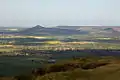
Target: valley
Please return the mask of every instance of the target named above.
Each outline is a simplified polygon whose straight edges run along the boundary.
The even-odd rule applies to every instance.
[[[10,28],[6,27],[1,29],[0,36],[0,75],[3,76],[13,76],[26,75],[31,74],[32,70],[45,66],[49,64],[55,64],[64,60],[64,61],[67,60],[76,58],[93,57],[100,57],[104,56],[105,57],[112,56],[116,58],[119,58],[120,54],[120,44],[119,46],[120,40],[120,32],[110,27],[96,27],[96,28],[91,26],[83,28],[84,27],[79,27],[76,29],[63,28],[58,27],[48,28],[37,25],[37,26],[30,28]]]

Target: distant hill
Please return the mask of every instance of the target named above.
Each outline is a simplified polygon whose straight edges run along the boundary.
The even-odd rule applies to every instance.
[[[103,30],[114,30],[111,28],[106,28]]]
[[[87,30],[95,29],[104,28],[108,28],[110,26],[56,26],[57,28],[64,29],[69,29],[78,30],[82,29]]]
[[[36,26],[31,28],[29,28],[27,29],[19,32],[19,34],[30,35],[68,35],[81,34],[86,34],[89,32],[77,30],[64,29],[56,28],[46,28],[39,25]]]
[[[104,31],[115,32],[119,33],[120,32],[120,28],[114,27],[116,28],[105,28]]]
[[[119,36],[120,34],[120,27],[118,26],[58,26],[49,28],[38,25],[35,26],[31,28],[27,28],[15,27],[0,27],[0,34],[10,34],[25,35],[33,35],[44,36],[48,36],[63,35],[74,35],[78,34],[76,35],[83,34],[99,34],[109,36]]]
[[[112,29],[119,32],[120,32],[120,27],[116,27],[114,28]]]
[[[84,27],[82,26],[56,26],[57,28],[64,29],[68,29],[77,30],[81,27]]]
[[[72,29],[77,30],[84,29],[84,28],[88,30],[94,29],[112,29],[116,28],[120,30],[120,26],[56,26],[57,28],[64,29]],[[91,28],[92,29],[90,29],[90,28]]]
[[[0,30],[0,34],[15,34],[19,32],[20,31],[22,31],[26,29],[27,28],[19,27],[2,27],[1,25]]]
[[[120,27],[118,26],[57,26],[57,28],[62,29],[76,30],[79,30],[88,32],[90,34],[97,34],[109,36],[119,36],[120,34]]]

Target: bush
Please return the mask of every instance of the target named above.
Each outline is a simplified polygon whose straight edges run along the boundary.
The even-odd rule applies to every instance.
[[[92,69],[102,66],[109,64],[107,63],[101,63],[97,62],[99,63],[95,62],[97,63],[90,63],[84,64],[80,67],[83,69]]]
[[[15,80],[33,80],[33,77],[31,76],[19,75],[21,76],[15,76]]]
[[[33,69],[32,74],[37,75],[42,75],[46,74],[47,70],[46,72],[46,68],[39,68],[34,70]]]

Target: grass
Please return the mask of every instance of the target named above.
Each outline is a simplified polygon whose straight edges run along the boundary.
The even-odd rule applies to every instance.
[[[63,42],[57,41],[47,41],[43,43],[50,44],[61,44]]]
[[[16,76],[22,74],[27,74],[31,73],[32,69],[41,67],[42,66],[39,62],[41,59],[44,59],[42,58],[38,56],[39,57],[35,56],[17,56],[19,57],[15,56],[16,57],[12,56],[1,56],[0,59],[0,75],[9,76]],[[33,61],[31,60],[36,60],[36,58],[38,62],[31,62]]]
[[[86,69],[78,68],[72,69],[65,71],[53,72],[46,74],[42,76],[38,76],[33,79],[36,80],[119,80],[120,78],[120,64],[119,60],[118,60],[117,64],[115,58],[114,60],[113,58],[110,62],[110,64],[106,65],[91,69],[87,69],[86,71]],[[102,63],[106,61],[106,60],[110,58],[105,58],[103,59],[98,59],[100,60],[96,59],[98,60],[95,59],[95,61],[92,60],[94,59],[90,60],[92,59],[87,59],[84,63],[85,65],[90,62],[92,62],[90,61],[94,62],[99,61],[100,64],[102,60]],[[58,65],[54,64],[56,65],[51,65],[54,66],[59,67],[62,65]],[[112,62],[112,61],[114,61],[116,62]],[[55,69],[55,68],[56,67],[52,68]],[[69,68],[67,67],[66,67],[67,69]],[[75,60],[74,62],[76,62]]]
[[[0,77],[0,80],[119,80],[120,78],[120,60],[113,57],[104,57],[100,58],[94,57],[90,58],[86,57],[88,58],[80,58],[65,60],[58,62],[58,63],[46,65],[46,67],[44,67],[36,69],[36,73],[35,71],[32,75],[30,74],[22,75],[10,77]],[[24,71],[24,67],[23,69],[20,70]],[[85,68],[86,66],[87,68],[87,69]],[[104,63],[105,65],[102,64]],[[110,64],[107,64],[108,63]]]
[[[68,60],[64,60],[64,62],[62,61],[63,62],[59,62],[55,64],[49,65],[43,68],[40,68],[36,70],[35,71],[33,74],[38,75],[44,75],[50,73],[62,72],[71,71],[75,69],[83,69],[84,70],[93,69],[97,67],[104,66],[102,65],[106,65],[110,62],[108,60],[104,60],[103,58],[103,60],[99,60],[96,58],[97,59],[93,58],[95,59],[90,59],[82,58],[82,59]]]
[[[72,71],[63,72],[55,73],[47,74],[41,77],[42,76],[38,76],[35,80],[119,80],[120,78],[119,74],[120,76],[120,71],[117,71],[116,67],[114,65],[113,70],[111,69],[107,70],[109,71],[103,69],[105,68],[109,68],[109,66],[104,66],[106,67],[98,68],[93,70],[89,70],[85,71],[87,70],[76,69]]]

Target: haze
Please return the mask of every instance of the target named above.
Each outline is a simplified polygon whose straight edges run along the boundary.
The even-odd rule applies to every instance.
[[[45,26],[49,26],[66,25],[94,25],[115,26],[119,26],[120,24],[120,4],[119,6],[120,1],[118,0],[0,0],[0,26],[28,26],[26,27],[33,26],[39,24]]]

